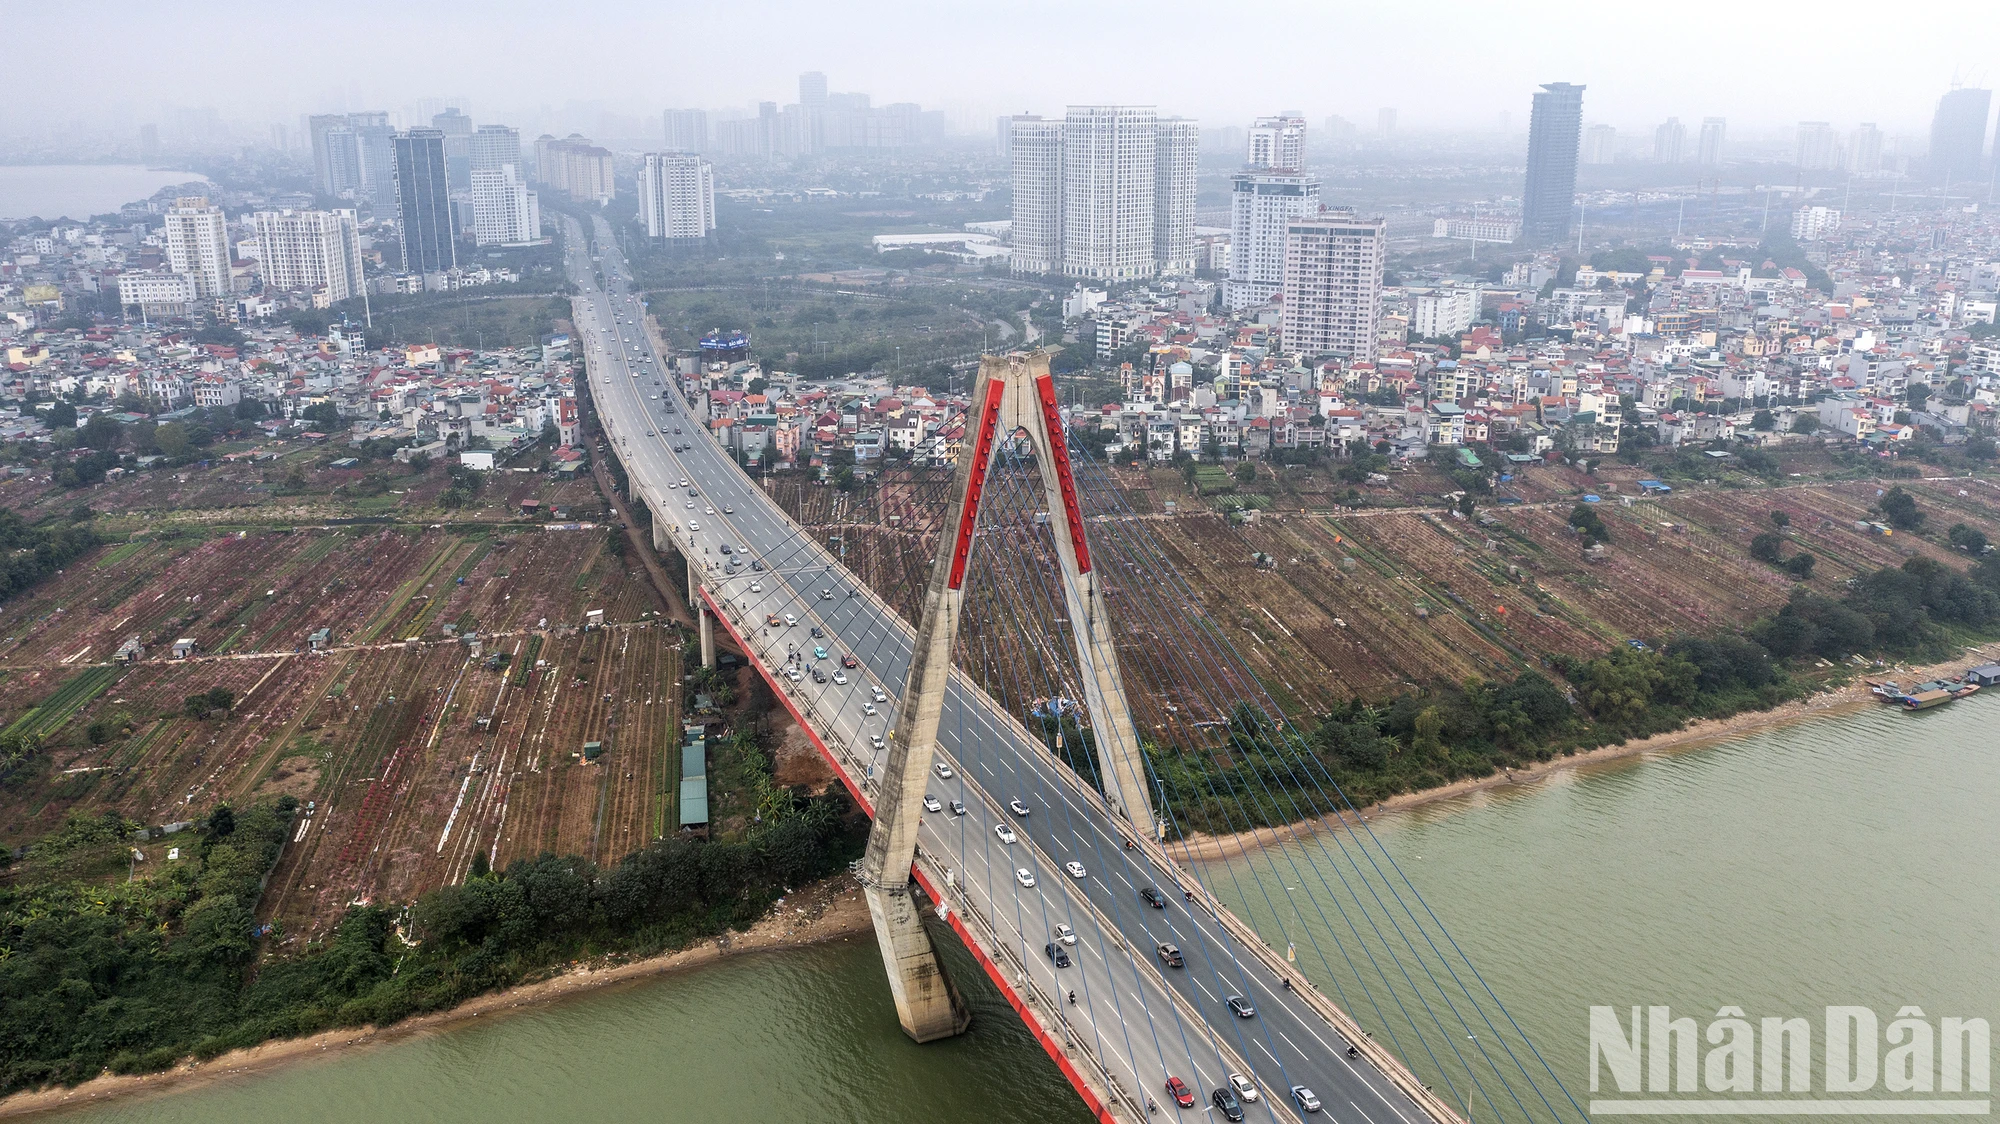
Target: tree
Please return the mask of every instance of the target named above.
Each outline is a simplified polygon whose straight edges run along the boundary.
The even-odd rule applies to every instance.
[[[1476,501],[1470,493],[1460,496],[1457,505],[1458,512],[1469,518],[1473,515],[1476,509]]]
[[[1813,572],[1816,562],[1815,556],[1809,553],[1802,552],[1795,555],[1784,563],[1784,568],[1798,580],[1803,581],[1809,580]]]
[[[236,825],[235,816],[229,804],[223,802],[214,809],[206,821],[206,834],[210,840],[218,840],[234,833]]]
[[[1233,474],[1236,481],[1240,484],[1253,484],[1257,475],[1255,465],[1247,459],[1237,465]]]
[[[180,459],[189,455],[193,447],[188,435],[187,427],[180,422],[175,421],[159,425],[154,432],[153,439],[161,454],[173,459]]]
[[[1984,554],[1989,545],[1987,536],[1982,532],[1963,523],[1956,523],[1947,531],[1947,538],[1952,546],[1976,557]]]
[[[1770,565],[1779,565],[1782,560],[1782,537],[1774,532],[1763,532],[1754,537],[1749,548],[1751,556]]]
[[[1753,415],[1751,423],[1752,429],[1761,432],[1769,432],[1775,428],[1776,422],[1774,414],[1769,409],[1759,409]]]
[[[1898,530],[1914,531],[1921,527],[1925,517],[1918,508],[1914,499],[1899,485],[1890,489],[1876,505],[1892,527]]]
[[[1588,546],[1611,541],[1611,537],[1608,530],[1595,510],[1588,505],[1578,504],[1569,516],[1568,524],[1579,532]]]
[[[1801,413],[1794,416],[1791,431],[1801,435],[1811,435],[1820,428],[1820,422],[1816,414],[1806,413]]]
[[[346,424],[339,414],[338,409],[331,402],[321,402],[308,407],[300,415],[303,422],[312,425],[317,431],[331,431],[345,428]]]
[[[1912,382],[1906,388],[1905,395],[1906,403],[1910,411],[1914,412],[1923,410],[1926,402],[1932,393],[1932,389],[1928,383],[1918,382]]]
[[[47,412],[45,422],[51,430],[73,429],[76,427],[78,414],[75,406],[65,401],[58,400]]]
[[[1775,526],[1781,529],[1788,528],[1791,521],[1788,513],[1781,510],[1773,510],[1769,515],[1769,520]]]
[[[226,711],[232,709],[234,704],[234,696],[232,691],[222,686],[215,686],[205,693],[210,706],[216,709]]]
[[[81,431],[81,440],[83,444],[100,451],[111,450],[118,445],[122,436],[123,426],[108,414],[100,412],[92,415]]]

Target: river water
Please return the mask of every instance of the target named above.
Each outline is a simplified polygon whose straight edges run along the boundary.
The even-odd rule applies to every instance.
[[[145,200],[162,188],[207,179],[197,172],[155,169],[134,165],[0,165],[0,219],[19,219],[32,217],[86,219],[92,215],[116,212],[125,204]]]
[[[1588,1007],[1660,1003],[1706,1027],[1721,1007],[1809,1019],[1817,1036],[1824,1006],[1869,1005],[1887,1022],[1904,1005],[1920,1005],[1934,1026],[1942,1016],[2000,1017],[2000,739],[1993,734],[2000,698],[1978,697],[1933,713],[1904,715],[1881,709],[1818,720],[1676,755],[1588,766],[1531,786],[1471,797],[1384,820],[1376,829],[1579,1103],[1588,1103]],[[177,1092],[63,1113],[73,1121],[209,1124],[279,1120],[396,1118],[448,1122],[801,1120],[923,1123],[1088,1120],[1066,1083],[962,953],[951,964],[977,1004],[974,1031],[950,1042],[914,1047],[898,1031],[873,941],[863,937],[809,950],[764,954],[453,1026],[396,1042]],[[1226,868],[1213,881],[1230,898]]]

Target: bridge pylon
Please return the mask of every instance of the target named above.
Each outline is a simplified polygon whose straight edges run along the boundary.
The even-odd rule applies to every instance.
[[[970,1021],[909,901],[910,876],[923,809],[921,803],[935,750],[979,508],[1000,442],[1020,434],[1029,440],[1043,485],[1107,805],[1139,835],[1154,837],[1156,829],[1137,732],[1124,702],[1103,589],[1093,568],[1047,352],[983,356],[974,385],[948,522],[949,540],[940,544],[927,590],[888,755],[878,778],[874,819],[861,874],[904,1030],[921,1043],[961,1032]]]

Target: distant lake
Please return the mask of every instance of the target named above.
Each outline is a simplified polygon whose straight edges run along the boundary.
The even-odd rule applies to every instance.
[[[115,212],[126,204],[146,199],[162,188],[207,178],[198,172],[154,169],[136,165],[0,165],[0,219],[46,218],[66,217],[83,221],[94,214]]]

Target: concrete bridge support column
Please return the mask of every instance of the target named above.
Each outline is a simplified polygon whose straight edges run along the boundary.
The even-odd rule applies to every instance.
[[[702,662],[704,667],[713,668],[718,666],[715,635],[715,624],[714,617],[704,601],[697,598],[695,604],[699,617],[699,636]]]
[[[964,1033],[971,1023],[970,1011],[943,968],[926,928],[906,870],[900,885],[866,885],[865,893],[901,1026],[914,1041],[923,1043]]]

